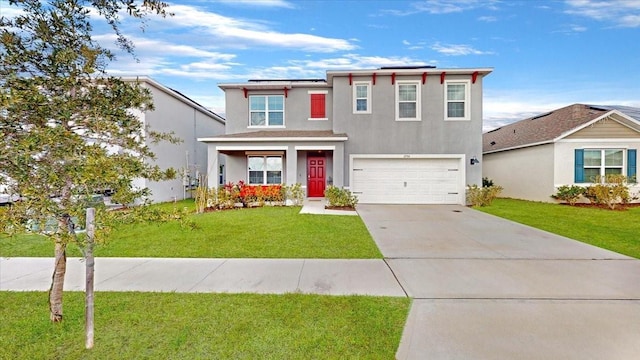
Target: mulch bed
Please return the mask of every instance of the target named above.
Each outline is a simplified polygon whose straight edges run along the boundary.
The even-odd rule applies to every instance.
[[[338,210],[351,211],[355,211],[355,208],[350,206],[325,206],[325,209],[332,210]]]

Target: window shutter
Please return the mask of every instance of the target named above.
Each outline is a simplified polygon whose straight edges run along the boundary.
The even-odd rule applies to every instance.
[[[325,109],[325,94],[310,94],[311,104],[311,118],[326,118]]]
[[[574,165],[575,163],[574,178],[574,182],[577,183],[584,183],[584,150],[582,149],[575,149],[575,158]]]
[[[635,149],[628,149],[627,154],[627,175],[628,181],[636,182],[638,181],[637,176],[637,150]]]

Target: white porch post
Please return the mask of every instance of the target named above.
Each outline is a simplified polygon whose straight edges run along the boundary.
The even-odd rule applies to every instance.
[[[286,184],[289,185],[295,184],[297,181],[297,151],[293,145],[288,145],[286,152]]]
[[[209,144],[208,149],[208,165],[207,174],[208,184],[207,184],[209,188],[217,188],[218,184],[219,170],[219,165],[218,161],[219,157],[219,152],[214,144]]]

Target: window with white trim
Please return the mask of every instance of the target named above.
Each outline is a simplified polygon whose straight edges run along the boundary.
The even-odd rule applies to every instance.
[[[282,184],[283,165],[282,156],[248,156],[248,184],[253,185]]]
[[[607,175],[622,175],[624,168],[623,169],[624,151],[621,149],[584,149],[584,177],[587,182],[595,182],[596,179],[603,178]]]
[[[371,82],[353,82],[353,114],[371,114]]]
[[[256,127],[268,127],[272,126],[277,127],[284,127],[284,95],[251,95],[249,98],[249,126]]]
[[[445,82],[445,120],[470,120],[470,82],[467,80],[450,80]]]
[[[396,121],[421,121],[420,86],[419,81],[396,81]]]

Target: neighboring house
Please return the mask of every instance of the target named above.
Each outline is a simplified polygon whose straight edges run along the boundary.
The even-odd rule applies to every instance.
[[[155,163],[163,169],[171,167],[177,170],[179,175],[177,179],[159,182],[142,179],[135,180],[134,185],[141,188],[146,187],[152,191],[150,200],[154,202],[163,202],[183,199],[191,197],[191,189],[196,185],[199,174],[206,174],[207,168],[207,146],[197,141],[198,134],[224,134],[225,120],[220,116],[209,110],[177,91],[167,87],[147,77],[125,78],[124,80],[134,81],[137,79],[143,86],[151,91],[155,110],[138,114],[142,121],[150,130],[167,133],[173,132],[176,137],[182,140],[180,143],[174,144],[164,141],[156,143],[147,140],[147,144],[156,155]]]
[[[556,192],[558,186],[567,185],[587,185],[593,182],[596,177],[608,174],[619,174],[627,176],[633,182],[637,180],[637,153],[640,146],[640,109],[631,107],[575,104],[501,127],[483,134],[483,175],[504,188],[501,196],[538,201],[554,201],[550,196]],[[635,184],[631,184],[630,189],[632,193],[637,193],[640,188]]]
[[[226,134],[198,138],[209,145],[209,186],[218,186],[218,180],[236,182],[241,180],[249,184],[301,184],[309,197],[322,197],[326,186],[331,185],[348,188],[364,203],[464,204],[466,184],[481,184],[482,170],[476,159],[482,156],[482,80],[492,70],[487,68],[469,69],[437,69],[433,67],[399,67],[368,70],[327,71],[327,79],[253,80],[218,85],[226,93]],[[217,162],[220,154],[224,155],[226,163],[223,167]]]

